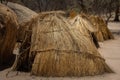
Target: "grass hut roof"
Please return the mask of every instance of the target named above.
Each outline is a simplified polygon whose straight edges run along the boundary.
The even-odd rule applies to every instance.
[[[105,22],[101,17],[95,16],[90,16],[90,18],[91,22],[95,25],[94,26],[97,30],[98,31],[94,33],[98,40],[99,41],[101,42],[102,41],[110,39],[114,39],[113,35],[112,34],[108,28],[106,23]]]
[[[89,38],[87,37],[82,37],[81,39],[80,31],[70,25],[67,21],[67,19],[66,19],[59,14],[60,13],[47,13],[41,14],[35,18],[30,22],[32,23],[31,25],[33,29],[32,28],[31,46],[29,56],[29,63],[33,65],[32,66],[31,73],[35,75],[44,76],[55,76],[59,77],[64,76],[79,76],[94,75],[101,74],[105,72],[112,72],[112,71],[107,65],[105,62],[105,61],[100,55],[96,48],[90,45],[91,43]],[[89,48],[91,49],[88,49]]]
[[[70,22],[72,26],[79,30],[82,36],[84,37],[88,37],[90,40],[90,42],[94,42],[95,45],[98,49],[99,45],[99,44],[94,34],[92,33],[97,31],[93,26],[93,25],[85,15],[77,15],[77,16],[71,19],[69,19]],[[93,43],[92,46],[94,46]]]
[[[8,1],[7,6],[13,10],[16,14],[18,18],[18,22],[20,26],[18,32],[18,38],[17,36],[18,40],[19,41],[23,41],[25,37],[26,33],[29,28],[28,24],[30,20],[34,17],[38,15],[37,13],[33,11],[28,8],[16,3],[9,2]]]
[[[15,44],[16,40],[16,35],[18,26],[17,17],[15,13],[9,8],[6,6],[2,4],[0,4],[0,64],[4,64],[7,65],[13,61],[12,59],[14,59],[13,54],[12,55]]]
[[[39,15],[37,13],[33,11],[26,7],[16,3],[9,2],[8,1],[7,6],[13,10],[16,14],[17,15],[19,24],[23,24],[22,23],[30,21],[30,19],[31,19],[37,15]]]

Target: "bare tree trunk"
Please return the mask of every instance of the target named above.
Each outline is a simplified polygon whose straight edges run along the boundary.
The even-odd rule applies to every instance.
[[[107,21],[106,19],[106,23],[107,25],[109,21],[112,16],[111,12],[107,13],[106,12]]]
[[[86,8],[84,4],[84,1],[82,0],[78,0],[79,6],[81,7],[82,11],[86,13],[86,11],[87,13]]]
[[[116,3],[115,8],[115,16],[114,21],[119,21],[119,13],[120,1],[119,0],[115,0],[115,5]]]
[[[120,21],[119,18],[119,7],[118,5],[115,11],[115,17],[114,21]]]

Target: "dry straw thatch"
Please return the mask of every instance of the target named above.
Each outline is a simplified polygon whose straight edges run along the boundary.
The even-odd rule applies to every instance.
[[[19,27],[17,37],[17,41],[16,45],[19,45],[13,50],[18,50],[17,53],[18,54],[20,55],[16,55],[16,59],[12,67],[13,70],[22,70],[20,69],[27,71],[29,70],[28,65],[29,64],[28,61],[28,56],[30,47],[31,37],[31,26],[30,28],[31,22],[30,24],[31,19],[38,15],[37,13],[33,11],[28,8],[16,3],[9,2],[8,1],[7,6],[13,10],[16,14],[18,18]],[[25,63],[22,63],[23,62]],[[21,65],[23,66],[20,66]]]
[[[12,68],[15,69],[17,68],[15,67],[17,67],[21,64],[23,64],[18,59],[21,59],[21,58],[19,58],[18,53],[21,57],[22,56],[22,60],[23,62],[23,60],[26,61],[26,59],[29,57],[25,55],[29,53],[29,48],[27,47],[30,47],[30,43],[31,37],[30,39],[31,35],[31,31],[29,31],[29,25],[30,25],[29,21],[34,17],[38,15],[37,13],[31,10],[26,7],[23,6],[16,3],[8,2],[6,6],[10,8],[12,11],[13,9],[14,14],[16,14],[18,22],[19,27],[16,33],[15,34],[16,36],[14,37],[18,36],[17,37],[16,41],[18,42],[14,42],[13,45],[15,43],[15,45],[19,45],[18,44],[20,45],[15,48],[14,49],[13,51],[16,55],[16,59],[14,63]],[[26,69],[26,66],[27,64],[28,66],[27,61],[23,67]],[[18,65],[15,63],[19,62],[19,64]],[[23,55],[21,55],[19,54],[23,54]],[[15,38],[11,39],[12,40]],[[10,49],[13,47],[9,48]]]
[[[1,4],[0,5],[0,64],[5,65],[11,64],[13,62],[14,56],[12,53],[13,53],[13,51],[16,41],[16,35],[18,26],[17,17],[15,13],[10,9],[6,6]]]
[[[94,33],[97,38],[97,40],[101,42],[105,40],[111,39],[115,39],[114,38],[112,34],[108,28],[106,23],[105,22],[101,17],[95,16],[91,16],[89,17],[91,22],[94,24],[94,28],[98,29],[96,30],[98,31]]]
[[[18,49],[20,50],[18,54],[20,55],[16,56],[16,59],[12,67],[13,70],[19,70],[30,71],[31,66],[30,68],[29,65],[29,63],[30,61],[28,57],[29,57],[29,53],[31,44],[31,38],[32,32],[31,34],[32,30],[33,27],[35,27],[31,25],[34,24],[34,18],[29,21],[24,23],[26,24],[24,25],[25,27],[28,26],[28,29],[24,31],[27,31],[26,35],[25,33],[25,38],[23,38],[23,40],[22,44],[16,43],[20,45],[17,47],[21,47]],[[50,14],[55,12],[56,13],[60,14],[65,15],[65,12],[63,11],[50,11],[52,12],[48,12]],[[41,14],[40,12],[40,15],[47,14],[47,12],[42,12]]]
[[[35,15],[36,17],[37,13],[33,11],[26,7],[16,3],[9,2],[8,1],[7,6],[13,10],[16,14],[17,15],[19,24],[23,24],[22,23],[30,21],[30,19],[32,19]]]
[[[9,2],[8,1],[7,6],[13,10],[16,14],[18,18],[18,22],[20,27],[19,26],[18,35],[18,41],[23,41],[27,32],[27,31],[29,28],[28,24],[31,19],[38,15],[37,13],[33,11],[28,8],[16,3]]]
[[[41,14],[34,19],[33,18],[31,26],[34,26],[32,30],[31,48],[30,51],[29,58],[30,62],[31,60],[35,61],[32,63],[31,61],[32,67],[31,73],[35,75],[44,76],[60,76],[58,77],[65,76],[79,76],[94,75],[101,74],[105,72],[112,72],[112,71],[107,65],[105,62],[105,61],[100,55],[96,48],[94,46],[90,46],[93,44],[89,41],[91,40],[87,37],[82,37],[80,31],[77,29],[71,26],[64,17],[61,16],[61,15],[54,12],[55,13],[47,13]]]
[[[89,20],[85,14],[79,14],[81,15],[77,15],[73,18],[70,17],[69,20],[70,24],[75,27],[80,31],[81,35],[89,38],[90,40],[90,41],[94,42],[95,46],[98,48],[99,48],[99,44],[95,35],[94,36],[94,32],[98,31],[96,30],[97,29],[93,27],[93,25]]]

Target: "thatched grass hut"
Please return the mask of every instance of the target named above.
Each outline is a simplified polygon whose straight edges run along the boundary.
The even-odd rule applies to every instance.
[[[81,39],[81,35],[80,31],[70,25],[65,18],[58,14],[54,12],[55,13],[47,13],[41,14],[35,18],[31,21],[32,31],[31,46],[29,56],[30,65],[32,65],[31,68],[31,73],[35,75],[44,76],[80,76],[93,75],[102,74],[105,72],[112,72],[112,71],[107,65],[105,62],[105,61],[101,56],[95,47],[90,45],[92,43],[88,41],[91,40],[87,37],[82,37]]]
[[[0,65],[7,65],[11,64],[14,60],[14,56],[13,53],[12,55],[13,51],[16,41],[16,35],[18,26],[17,17],[16,15],[11,9],[4,5],[0,4]]]
[[[93,25],[89,20],[85,14],[79,14],[81,15],[76,15],[76,16],[72,18],[70,16],[69,21],[72,26],[76,27],[76,29],[78,29],[80,31],[81,35],[89,38],[91,42],[92,41],[95,45],[97,49],[98,48],[100,47],[97,39],[95,35],[94,36],[94,32],[98,31],[96,30],[97,29],[93,27]],[[94,46],[94,45],[93,44],[93,46]]]
[[[93,23],[95,29],[96,27],[97,31],[97,32],[94,33],[97,38],[97,40],[101,42],[105,40],[112,39],[114,39],[114,37],[108,28],[106,23],[105,22],[101,17],[95,16],[91,16],[89,17],[91,22]]]
[[[15,52],[16,56],[16,59],[12,67],[13,69],[22,70],[28,71],[29,70],[28,65],[29,65],[28,60],[28,56],[30,48],[31,40],[31,34],[32,30],[31,32],[32,28],[29,26],[33,23],[30,22],[32,18],[33,18],[38,15],[37,13],[26,7],[16,3],[9,2],[8,1],[7,6],[13,10],[16,14],[18,18],[19,28],[17,34],[17,41],[16,45],[17,45],[16,49],[13,49],[18,52]],[[18,53],[21,57],[21,58],[17,55]],[[24,63],[21,62],[24,61]],[[18,63],[20,64],[17,64]],[[20,66],[21,65],[23,66]]]

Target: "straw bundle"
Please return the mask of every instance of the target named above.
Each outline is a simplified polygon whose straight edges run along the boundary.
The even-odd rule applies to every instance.
[[[29,56],[29,60],[35,62],[31,62],[32,66],[32,68],[31,73],[35,75],[44,76],[81,76],[92,75],[101,74],[105,72],[112,72],[112,71],[107,65],[105,62],[106,61],[102,58],[97,50],[90,41],[91,40],[87,37],[81,37],[84,35],[81,35],[80,30],[77,29],[71,26],[67,21],[67,20],[60,15],[55,13],[48,13],[46,14],[41,14],[33,20],[31,26],[34,26],[32,30],[32,34],[31,47]]]
[[[101,24],[99,25],[104,27],[101,29],[103,36],[104,40],[113,39],[114,39],[114,37],[108,28],[107,25],[104,20],[100,17],[99,16],[99,21]]]
[[[16,39],[17,27],[18,29],[17,17],[15,13],[10,9],[6,6],[1,4],[0,5],[0,64],[2,64],[7,65],[12,63],[14,58],[14,55],[12,53],[15,45]]]
[[[94,32],[98,31],[93,27],[93,25],[85,15],[81,14],[82,15],[77,15],[77,16],[71,19],[71,17],[69,20],[70,24],[75,27],[79,30],[80,30],[80,32],[82,36],[86,36],[94,43],[97,48],[99,48],[99,44],[95,35],[94,36]]]
[[[94,26],[97,30],[98,31],[94,33],[97,38],[97,40],[101,42],[105,40],[111,39],[115,39],[114,38],[112,34],[109,30],[106,24],[103,19],[97,16],[90,16],[90,18],[91,22],[95,25]]]

